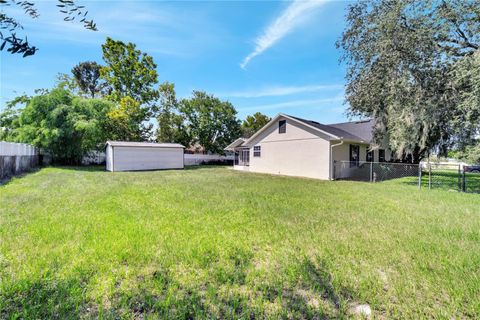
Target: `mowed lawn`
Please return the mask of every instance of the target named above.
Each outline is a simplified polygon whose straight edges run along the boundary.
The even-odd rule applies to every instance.
[[[332,182],[237,172],[224,167],[201,167],[192,169],[169,171],[110,173],[98,168],[47,168],[14,180],[0,187],[0,318],[243,318],[351,318],[351,309],[360,304],[369,304],[374,318],[476,318],[480,313],[480,195],[425,189],[420,191],[414,186],[390,183]]]

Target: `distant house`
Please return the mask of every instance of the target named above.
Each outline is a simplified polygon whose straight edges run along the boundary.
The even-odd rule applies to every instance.
[[[371,120],[324,125],[314,121],[299,118],[284,114],[279,114],[251,137],[247,139],[240,138],[229,145],[226,150],[235,152],[235,158],[234,169],[255,172],[324,179],[332,179],[334,174],[333,169],[334,161],[350,161],[350,165],[354,166],[361,162],[381,162],[390,160],[390,153],[383,149],[375,148],[371,145],[372,139],[373,121]]]

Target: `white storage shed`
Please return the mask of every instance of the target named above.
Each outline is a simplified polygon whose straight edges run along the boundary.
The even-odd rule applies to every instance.
[[[147,170],[170,169],[184,169],[184,146],[179,144],[171,143],[128,142],[116,141],[107,141],[106,146],[106,169],[109,171],[128,171]]]

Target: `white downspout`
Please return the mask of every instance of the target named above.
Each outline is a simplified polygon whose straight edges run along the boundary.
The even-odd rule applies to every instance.
[[[339,146],[343,145],[344,141],[343,142],[343,137],[340,137],[341,142],[336,144],[330,145],[330,180],[333,180],[334,160],[333,157],[333,148]]]

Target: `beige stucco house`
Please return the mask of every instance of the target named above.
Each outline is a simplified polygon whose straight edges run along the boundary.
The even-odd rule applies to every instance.
[[[314,121],[299,118],[284,114],[278,114],[269,123],[248,139],[241,138],[228,145],[226,150],[235,152],[234,169],[254,172],[306,177],[320,179],[334,179],[334,161],[350,161],[352,166],[361,162],[381,162],[390,160],[390,152],[371,145],[373,124],[372,120],[325,125]]]

